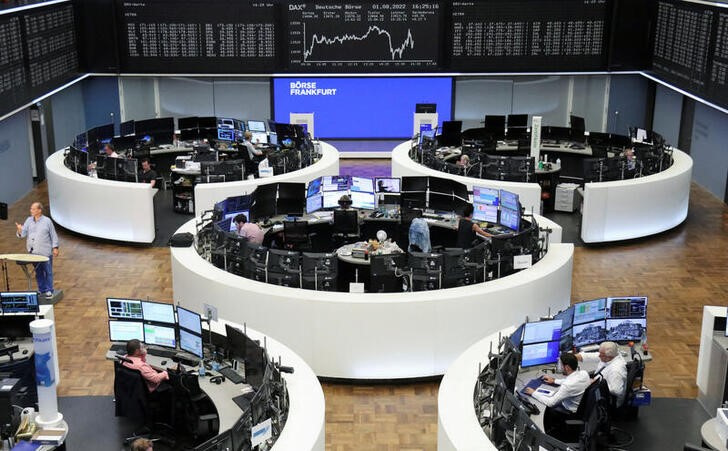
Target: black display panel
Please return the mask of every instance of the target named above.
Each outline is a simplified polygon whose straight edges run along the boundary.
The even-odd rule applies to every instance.
[[[23,103],[28,95],[27,76],[26,67],[24,63],[24,53],[21,29],[21,16],[8,14],[0,16],[0,114],[7,112]]]
[[[711,64],[709,75],[707,81],[706,92],[709,99],[724,107],[728,107],[728,12],[723,8],[716,8],[717,12],[713,44],[710,58]]]
[[[411,71],[434,70],[440,66],[442,4],[438,1],[406,2],[348,2],[319,0],[314,2],[290,2],[285,5],[285,22],[287,26],[287,70],[295,72],[326,72]]]
[[[653,50],[652,68],[659,78],[700,95],[704,95],[708,71],[709,54],[713,24],[717,15],[714,7],[696,4],[683,1],[661,0],[657,2],[657,13]]]
[[[452,2],[450,30],[450,69],[464,72],[571,71],[602,70],[606,68],[610,9],[608,0],[476,0]]]
[[[253,1],[243,0],[236,2],[222,0],[190,1],[162,0],[133,2],[117,0],[118,23],[121,72],[130,73],[238,73],[271,72],[276,62],[276,16],[277,6],[271,1]]]

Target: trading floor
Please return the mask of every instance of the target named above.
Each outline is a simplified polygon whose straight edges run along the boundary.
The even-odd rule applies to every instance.
[[[644,239],[601,246],[579,247],[575,249],[572,300],[592,299],[612,294],[640,294],[650,297],[650,324],[649,347],[655,357],[646,374],[646,385],[651,388],[653,398],[696,398],[695,379],[703,305],[722,305],[728,296],[728,207],[700,186],[692,184],[689,214],[685,223],[670,231]],[[55,308],[61,378],[59,396],[111,396],[114,368],[104,357],[108,348],[105,297],[110,296],[167,300],[173,298],[169,248],[120,245],[79,236],[59,228],[60,256],[54,263],[55,283],[64,290],[65,297]],[[323,384],[326,401],[326,443],[329,450],[367,449],[434,450],[437,444],[437,381],[391,385]],[[25,217],[31,201],[47,202],[47,185],[43,182],[10,208],[9,219]],[[24,241],[15,239],[13,220],[0,222],[0,253],[23,251]],[[18,267],[11,267],[11,286],[24,285],[25,279]],[[356,160],[355,166],[382,164],[385,160]]]

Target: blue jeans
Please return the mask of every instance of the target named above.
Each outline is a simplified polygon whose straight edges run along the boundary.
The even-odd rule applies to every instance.
[[[35,274],[39,292],[44,293],[49,292],[53,292],[53,282],[52,261],[53,257],[49,255],[49,259],[47,262],[39,263],[35,264]]]

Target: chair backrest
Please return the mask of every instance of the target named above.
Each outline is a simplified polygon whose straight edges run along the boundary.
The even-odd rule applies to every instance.
[[[284,231],[284,238],[287,243],[304,243],[308,242],[308,221],[283,221]]]
[[[597,437],[600,431],[609,431],[609,389],[607,383],[603,378],[600,377],[590,385],[584,395],[579,407],[584,404],[583,418],[584,422],[584,430],[580,438],[581,450],[588,451],[594,451],[598,449],[597,442]]]
[[[640,360],[634,360],[627,363],[627,375],[625,383],[625,390],[623,398],[623,405],[630,405],[633,397],[634,397],[634,391],[633,386],[637,377],[643,377],[644,367],[644,363]]]
[[[335,233],[348,234],[352,235],[357,234],[359,230],[358,225],[358,214],[357,210],[334,210],[334,216],[333,214],[334,224],[333,228]]]
[[[148,411],[148,391],[144,379],[139,371],[128,368],[119,360],[114,363],[114,386],[115,408],[115,415],[124,417],[144,419],[147,415]]]

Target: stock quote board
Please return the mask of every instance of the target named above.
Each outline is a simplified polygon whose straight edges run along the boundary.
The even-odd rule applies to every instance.
[[[0,114],[5,114],[62,85],[79,75],[74,7],[69,1],[46,6],[41,6],[14,12],[10,11],[0,15]]]
[[[287,59],[284,63],[286,70],[293,72],[405,72],[437,70],[441,65],[442,5],[439,1],[405,2],[338,2],[318,0],[314,2],[291,2],[284,5],[287,28]]]
[[[118,28],[121,73],[176,73],[180,74],[197,73],[245,73],[270,72],[276,61],[276,24],[277,4],[271,1],[248,1],[232,2],[223,0],[191,1],[156,0],[152,1],[129,1],[117,0]]]
[[[606,66],[610,8],[608,0],[474,0],[474,1],[452,1],[449,40],[450,69],[465,72],[571,71],[604,70]]]

